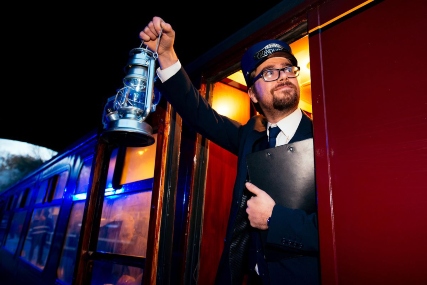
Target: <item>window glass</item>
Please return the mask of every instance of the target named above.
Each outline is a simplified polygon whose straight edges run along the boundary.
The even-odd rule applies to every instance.
[[[29,205],[30,199],[31,197],[30,192],[30,188],[28,188],[26,189],[20,193],[18,200],[18,206],[16,207],[22,208]]]
[[[57,275],[59,279],[68,284],[72,284],[72,280],[73,272],[75,267],[75,263],[77,255],[77,250],[79,239],[82,223],[83,213],[85,204],[85,200],[83,200],[74,203],[70,216],[66,234],[64,246],[62,250],[59,266],[57,270]]]
[[[31,201],[31,200],[33,196],[32,194],[33,194],[32,188],[27,188],[25,191],[24,198],[25,196],[25,202],[23,203],[23,207],[25,207],[29,205],[30,205]]]
[[[119,284],[124,284],[137,285],[142,284],[142,279],[143,269],[135,267],[116,264],[109,262],[95,261],[94,264],[92,274],[91,285]]]
[[[49,180],[47,179],[43,181],[42,181],[39,188],[38,195],[36,200],[36,204],[43,203],[45,200],[46,194],[47,188],[48,190]]]
[[[106,197],[103,207],[101,221],[101,225],[97,247],[98,251],[128,255],[145,257],[148,232],[148,228],[150,212],[151,198],[151,191],[144,192],[126,195],[115,195]]]
[[[91,158],[86,160],[80,172],[77,184],[77,188],[76,189],[75,194],[78,194],[87,193],[89,185],[89,182],[92,164],[92,158],[93,160],[92,156]]]
[[[24,202],[25,202],[25,198],[27,197],[24,197],[24,195],[25,191],[21,191],[18,197],[17,203],[17,207],[19,208],[21,207],[21,203]]]
[[[14,197],[14,195],[13,195],[9,197],[7,202],[7,206],[6,208],[7,210],[11,210],[12,208]]]
[[[11,210],[15,209],[17,205],[18,196],[16,195],[12,195],[9,200],[9,204],[8,208]]]
[[[156,143],[152,144],[152,145],[144,147],[129,147],[126,149],[126,153],[121,180],[121,184],[125,184],[137,181],[143,180],[154,177],[154,169],[156,150]],[[156,140],[157,134],[152,135]]]
[[[6,232],[9,219],[10,215],[9,213],[4,213],[1,218],[0,227],[0,245],[2,244],[3,238]]]
[[[64,171],[57,176],[55,188],[53,197],[54,201],[56,199],[61,199],[65,191],[66,187],[67,180],[69,175],[69,173],[68,171]]]
[[[21,257],[43,270],[47,260],[51,246],[53,234],[55,229],[57,217],[59,212],[59,206],[55,206],[53,207],[47,207],[35,209],[32,216],[29,230],[28,230],[24,246],[21,253]]]
[[[13,253],[15,252],[18,244],[22,229],[25,218],[27,211],[23,211],[19,212],[16,212],[13,216],[11,224],[5,243],[5,249]]]
[[[156,148],[156,143],[152,144],[152,145],[144,147],[127,147],[122,169],[120,175],[120,184],[126,184],[147,179],[154,177],[155,160]],[[112,151],[112,152],[109,164],[106,188],[112,188],[113,177],[115,169],[116,161],[119,159],[118,154],[118,147]],[[156,141],[157,138],[157,134],[152,135]]]

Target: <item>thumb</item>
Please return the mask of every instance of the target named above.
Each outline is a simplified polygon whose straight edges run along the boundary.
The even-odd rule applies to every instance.
[[[258,188],[258,187],[253,184],[249,182],[246,182],[245,185],[248,190],[255,195],[258,195],[262,190]]]
[[[171,33],[173,31],[172,26],[168,23],[162,20],[161,19],[160,26],[162,30],[162,33],[167,34]]]

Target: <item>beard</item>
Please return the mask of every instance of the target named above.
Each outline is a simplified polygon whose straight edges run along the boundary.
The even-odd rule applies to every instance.
[[[268,105],[264,104],[259,100],[260,98],[259,94],[255,90],[255,95],[258,99],[261,109],[262,109],[268,112],[273,112],[289,110],[294,110],[298,106],[299,102],[299,95],[298,88],[292,82],[286,81],[288,82],[283,82],[278,84],[273,88],[269,91],[271,95],[272,99],[272,103]],[[287,86],[291,89],[277,91],[284,86]]]
[[[299,99],[298,90],[296,86],[292,83],[288,81],[285,82],[281,83],[280,83],[275,86],[270,92],[272,96],[273,100],[273,109],[281,111],[295,108],[299,103]],[[286,87],[292,88],[290,89],[278,91],[274,91],[279,89],[284,86],[288,86]],[[274,93],[276,92],[280,92],[278,93],[282,96],[278,96]]]

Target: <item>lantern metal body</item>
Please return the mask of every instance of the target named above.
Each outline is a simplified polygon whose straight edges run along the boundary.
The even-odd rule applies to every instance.
[[[125,69],[126,75],[123,79],[124,86],[118,90],[117,94],[109,98],[104,108],[103,121],[104,129],[101,136],[109,142],[131,147],[146,146],[153,144],[155,140],[152,134],[152,127],[144,121],[151,112],[154,112],[157,104],[160,99],[160,95],[154,91],[154,86],[155,62],[158,54],[145,48],[135,48],[130,51],[128,63]]]

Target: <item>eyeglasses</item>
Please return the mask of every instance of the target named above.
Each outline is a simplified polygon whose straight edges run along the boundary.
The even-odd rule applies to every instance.
[[[286,67],[279,69],[265,69],[260,72],[257,76],[253,78],[252,84],[254,84],[259,78],[263,78],[264,82],[269,82],[278,80],[280,76],[280,72],[284,72],[287,76],[289,78],[294,78],[298,76],[301,69],[297,66],[286,66]]]

